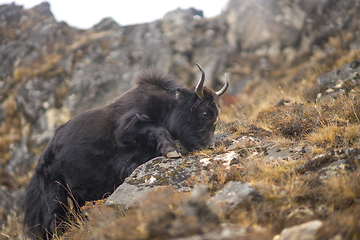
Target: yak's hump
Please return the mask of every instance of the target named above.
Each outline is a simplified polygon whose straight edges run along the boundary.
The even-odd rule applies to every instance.
[[[138,86],[145,85],[154,85],[168,91],[176,91],[176,89],[180,87],[179,86],[175,81],[174,77],[171,75],[164,75],[161,71],[154,69],[149,69],[151,70],[146,70],[141,73],[135,80],[135,84]]]

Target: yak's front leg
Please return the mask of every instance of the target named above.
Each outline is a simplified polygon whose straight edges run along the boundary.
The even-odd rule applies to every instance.
[[[144,128],[144,132],[147,136],[150,141],[155,141],[157,144],[157,149],[162,155],[167,157],[170,158],[177,158],[181,157],[181,154],[178,148],[173,140],[171,135],[164,127],[156,126],[149,126]]]

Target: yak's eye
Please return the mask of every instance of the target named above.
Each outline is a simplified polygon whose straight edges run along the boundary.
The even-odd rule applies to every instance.
[[[209,117],[209,113],[205,110],[203,111],[203,115],[206,119],[207,118]]]

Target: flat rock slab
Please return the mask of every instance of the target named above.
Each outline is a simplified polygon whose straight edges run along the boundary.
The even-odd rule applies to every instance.
[[[170,185],[176,189],[180,189],[180,188],[184,191],[189,191],[190,189],[185,186],[185,181],[191,176],[201,171],[201,164],[197,156],[187,156],[182,158],[172,159],[164,157],[158,157],[151,160],[137,168],[124,182],[133,185],[148,187]]]
[[[185,185],[185,180],[197,173],[202,169],[201,164],[197,157],[193,156],[194,157],[185,157],[176,159],[172,159],[164,157],[157,157],[138,167],[129,177],[125,179],[124,183],[118,187],[114,193],[107,199],[105,205],[110,206],[117,206],[124,209],[128,208],[140,198],[149,192],[159,187],[170,185],[179,191],[190,191],[190,188]]]

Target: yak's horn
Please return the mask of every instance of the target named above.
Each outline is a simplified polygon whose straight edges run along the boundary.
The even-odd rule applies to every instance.
[[[203,92],[203,87],[205,78],[205,74],[203,70],[199,64],[197,62],[196,64],[197,66],[200,70],[202,74],[200,79],[195,88],[195,92],[197,96],[201,99],[202,99],[204,95]]]
[[[216,95],[219,96],[219,97],[225,93],[229,85],[229,83],[227,79],[227,78],[225,73],[225,84],[222,88],[222,89],[216,92]]]

